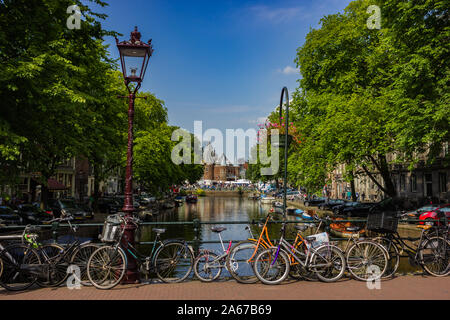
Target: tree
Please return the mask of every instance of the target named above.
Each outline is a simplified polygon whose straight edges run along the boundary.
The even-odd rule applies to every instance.
[[[105,79],[112,63],[102,42],[103,36],[114,34],[103,30],[98,19],[106,17],[93,12],[79,1],[59,0],[48,0],[32,1],[18,0],[16,1],[1,1],[0,6],[0,96],[2,103],[0,114],[0,122],[11,138],[7,139],[2,138],[2,163],[5,159],[5,150],[9,153],[9,157],[21,163],[21,168],[41,173],[41,181],[43,185],[43,199],[46,200],[47,190],[47,179],[52,176],[58,163],[74,155],[86,152],[86,136],[90,127],[85,125],[96,121],[98,114],[96,108],[103,97],[101,84]],[[83,12],[84,19],[80,30],[69,30],[66,25],[67,7],[77,3]],[[105,3],[95,0],[96,4],[104,7]]]
[[[292,156],[294,163],[293,169],[298,171],[301,182],[316,184],[338,164],[345,163],[348,169],[347,175],[351,181],[354,177],[356,168],[361,168],[380,189],[390,196],[396,196],[396,190],[392,179],[387,154],[394,153],[399,155],[398,161],[414,160],[415,153],[427,150],[430,145],[430,160],[440,145],[449,138],[448,95],[445,85],[448,81],[448,66],[445,62],[445,54],[448,50],[445,40],[449,38],[448,19],[448,8],[440,1],[425,1],[352,1],[342,14],[328,15],[321,19],[321,28],[310,31],[303,46],[298,49],[296,62],[302,76],[299,88],[294,96],[293,115],[304,139],[297,154]],[[367,7],[373,4],[380,5],[382,14],[382,29],[374,30],[366,28]]]

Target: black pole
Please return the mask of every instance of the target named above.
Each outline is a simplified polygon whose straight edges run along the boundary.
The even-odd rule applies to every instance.
[[[286,105],[285,128],[285,133],[284,156],[284,175],[283,188],[284,186],[283,195],[283,221],[285,222],[286,221],[287,201],[287,169],[288,147],[288,133],[289,105],[289,96],[287,86],[282,89],[280,100],[280,125],[281,123],[283,103],[283,99],[285,96],[286,100]]]

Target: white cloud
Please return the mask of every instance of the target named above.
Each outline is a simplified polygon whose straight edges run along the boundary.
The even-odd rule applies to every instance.
[[[248,121],[251,124],[264,124],[266,122],[267,118],[268,117],[259,117],[256,119],[252,119]]]
[[[292,66],[286,66],[284,69],[280,70],[279,71],[279,72],[284,74],[286,75],[297,74],[299,73],[299,69],[291,67]]]
[[[250,12],[260,19],[266,21],[275,22],[275,23],[287,21],[300,16],[303,10],[299,7],[283,8],[274,8],[263,5],[256,5],[258,6],[253,6],[249,8]]]

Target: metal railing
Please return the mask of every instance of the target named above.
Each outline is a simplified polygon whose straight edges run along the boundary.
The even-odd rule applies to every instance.
[[[241,221],[201,221],[197,218],[192,221],[171,221],[163,222],[165,221],[143,222],[139,224],[143,226],[149,226],[156,225],[160,226],[167,225],[192,225],[195,237],[194,239],[186,242],[199,246],[200,244],[217,243],[221,242],[218,240],[212,240],[208,241],[200,239],[201,225],[211,225],[218,224],[229,225],[233,224],[252,225],[258,224],[261,220]],[[52,224],[47,224],[35,225],[38,227],[45,229],[50,229],[52,232],[52,238],[56,241],[59,235],[58,231],[63,228],[68,228],[70,224],[63,224],[56,222]],[[366,223],[368,219],[345,219],[337,221],[329,220],[322,220],[325,224],[326,229],[332,223],[344,223],[349,222]],[[320,223],[319,221],[300,219],[297,220],[285,221],[288,224],[316,224]],[[22,230],[26,227],[24,225],[6,226],[0,227],[0,232],[11,230]],[[72,226],[83,227],[103,227],[104,223],[88,223],[74,224],[73,222]],[[408,219],[398,221],[399,224],[405,224],[423,221],[418,219]],[[330,241],[348,241],[347,238],[330,238]],[[153,244],[153,241],[141,241],[136,243],[143,245]],[[284,221],[268,221],[269,224],[280,224]],[[245,239],[238,240],[235,239],[231,240],[222,240],[225,242],[233,241],[234,242],[240,241]],[[442,218],[440,221],[445,222]],[[99,234],[102,232],[99,229]]]

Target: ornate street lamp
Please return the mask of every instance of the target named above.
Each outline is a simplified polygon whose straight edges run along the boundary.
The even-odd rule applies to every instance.
[[[148,44],[141,41],[141,35],[136,26],[134,30],[131,34],[130,40],[119,42],[116,37],[117,47],[119,51],[122,70],[125,83],[129,94],[127,98],[129,102],[128,117],[128,140],[125,191],[125,198],[122,210],[127,216],[132,216],[134,211],[133,200],[132,168],[133,160],[133,132],[134,110],[134,102],[136,98],[136,94],[139,89],[144,78],[148,63],[153,51],[150,38]],[[134,257],[128,255],[128,266],[126,282],[131,283],[139,281],[139,274]],[[123,244],[126,248],[128,242],[134,245],[134,235],[136,227],[132,224],[126,223]]]

